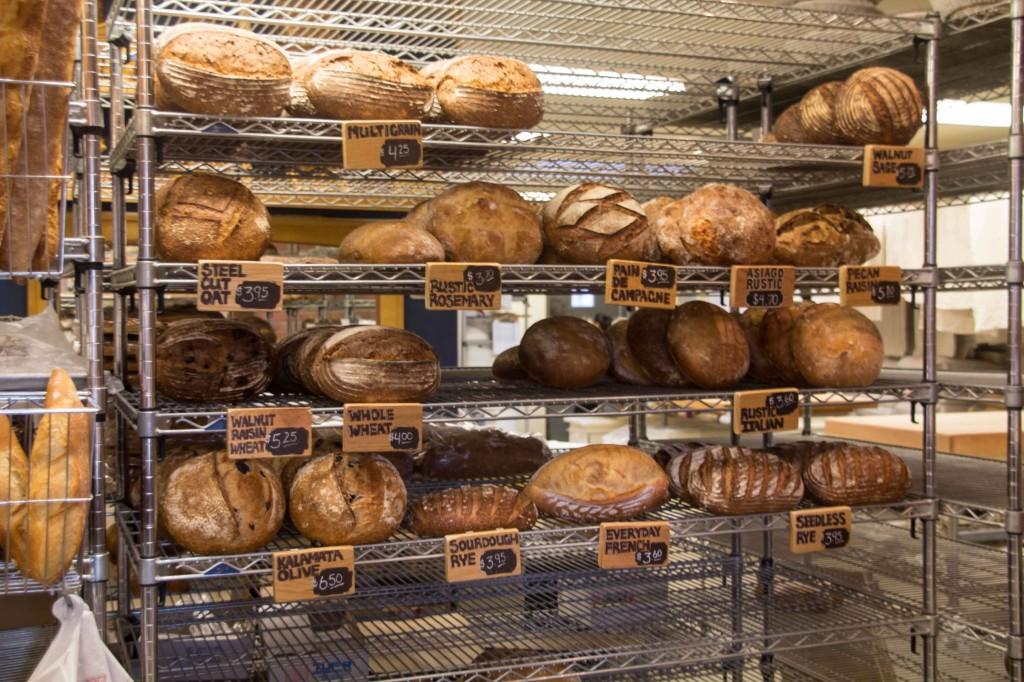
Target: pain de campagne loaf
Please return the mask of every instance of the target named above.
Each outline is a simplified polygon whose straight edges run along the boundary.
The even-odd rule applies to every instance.
[[[610,347],[605,333],[597,327],[579,318],[567,316],[556,316],[539,321],[528,328],[521,341],[518,354],[520,362],[531,379],[543,385],[558,388],[583,388],[597,383],[606,375],[611,363]]]

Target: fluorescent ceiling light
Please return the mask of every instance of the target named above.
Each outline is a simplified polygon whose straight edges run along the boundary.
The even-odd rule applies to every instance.
[[[546,94],[617,99],[644,100],[669,94],[685,92],[687,87],[683,81],[656,76],[608,71],[596,71],[587,69],[537,64],[530,64],[530,68],[535,72]]]
[[[939,124],[969,126],[1006,128],[1010,127],[1011,109],[1010,103],[980,102],[966,102],[962,100],[943,99],[938,101],[937,118]]]

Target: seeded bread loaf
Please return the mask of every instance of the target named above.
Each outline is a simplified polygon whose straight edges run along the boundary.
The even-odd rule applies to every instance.
[[[425,495],[411,505],[411,525],[413,532],[422,537],[434,537],[451,534],[507,528],[526,530],[532,527],[537,519],[537,508],[529,498],[509,487],[488,484],[447,489]]]

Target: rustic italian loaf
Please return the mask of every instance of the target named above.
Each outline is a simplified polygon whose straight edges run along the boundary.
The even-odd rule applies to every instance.
[[[695,504],[712,513],[721,514],[748,514],[781,512],[794,508],[803,497],[804,489],[800,474],[787,463],[767,452],[737,447],[717,447],[708,451],[698,466],[690,468],[687,490],[689,496]]]
[[[153,85],[158,109],[200,114],[250,116],[279,116],[291,100],[292,68],[287,56],[281,48],[271,41],[251,32],[227,26],[201,23],[188,23],[178,25],[161,33],[156,42]]]
[[[595,384],[606,375],[611,363],[611,355],[608,340],[601,329],[579,318],[564,316],[556,316],[539,321],[528,328],[521,341],[518,351],[519,360],[529,377],[538,383],[557,388],[581,388]]]
[[[363,224],[351,231],[343,238],[338,251],[338,261],[343,263],[416,264],[443,261],[446,256],[442,244],[430,233],[405,221],[377,221]]]
[[[413,532],[422,537],[436,537],[451,534],[509,528],[527,530],[533,526],[537,519],[537,508],[528,497],[509,487],[489,484],[449,488],[426,494],[411,505],[410,521]]]
[[[546,242],[563,262],[577,264],[603,264],[611,258],[648,261],[658,260],[657,242],[647,220],[643,207],[627,192],[617,187],[595,183],[583,183],[565,188],[551,199],[543,208],[544,234]]]
[[[383,53],[344,49],[328,51],[314,57],[304,65],[301,84],[318,116],[343,120],[390,119],[421,119],[426,115],[432,96],[432,89],[426,80],[416,69],[399,59]]]
[[[511,58],[479,55],[471,55],[432,63],[421,69],[421,73],[434,89],[434,95],[444,120],[460,125],[500,128],[529,128],[539,124],[543,116],[543,92],[539,79],[525,63]]]

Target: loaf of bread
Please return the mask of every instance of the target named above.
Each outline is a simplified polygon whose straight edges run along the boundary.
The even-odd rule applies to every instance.
[[[611,374],[617,380],[623,383],[637,385],[650,385],[655,383],[633,353],[629,345],[627,337],[629,320],[625,319],[618,319],[608,328],[607,335],[611,350]]]
[[[748,308],[737,318],[747,340],[750,359],[748,378],[756,383],[772,384],[777,380],[773,365],[768,355],[766,341],[763,330],[763,321],[769,309],[760,308]]]
[[[279,116],[290,102],[292,75],[291,66],[285,52],[270,40],[251,32],[227,26],[201,23],[187,23],[178,25],[162,33],[156,42],[153,84],[157,107],[163,110],[180,111],[197,114],[251,116]]]
[[[411,505],[411,527],[414,533],[422,537],[432,537],[469,532],[511,528],[528,531],[537,521],[537,508],[529,498],[513,489],[505,486],[484,484],[442,490],[425,495]]]
[[[539,469],[533,476],[523,492],[546,514],[569,521],[588,523],[627,519],[658,508],[668,497],[668,477],[652,457],[637,449],[618,445],[589,445],[556,457]]]
[[[22,575],[46,586],[53,585],[63,577],[79,550],[84,533],[90,492],[90,471],[91,418],[87,413],[58,412],[45,413],[36,428],[28,461],[28,476],[24,485],[29,502],[22,513],[15,510],[10,540],[10,554]],[[55,410],[83,408],[71,376],[61,368],[54,368],[51,373],[44,401],[44,408]],[[61,501],[72,499],[82,500],[74,502]]]
[[[713,183],[703,186],[686,197],[664,207],[655,225],[655,232],[663,256],[671,262],[684,265],[695,264],[722,266],[770,262],[775,242],[775,228],[773,215],[758,198],[744,189],[731,185]]]
[[[730,388],[738,384],[747,373],[750,362],[750,353],[746,337],[737,318],[719,307],[703,301],[690,301],[678,307],[673,314],[667,329],[668,346],[684,377],[701,388],[710,390]]]
[[[432,96],[432,87],[414,68],[397,58],[383,53],[344,49],[327,51],[313,58],[304,68],[303,85],[313,106],[319,116],[343,120],[388,119],[423,119],[428,109]]]
[[[293,333],[284,338],[274,349],[272,363],[272,377],[271,390],[276,393],[299,393],[307,390],[300,374],[297,361],[299,351],[305,341],[313,334],[319,330],[324,330],[324,327],[310,327]],[[340,326],[329,327],[335,331],[341,328]]]
[[[425,433],[425,448],[420,465],[420,472],[428,477],[442,479],[497,478],[533,473],[552,456],[545,442],[536,438],[511,434],[495,428],[468,429],[451,426],[431,426]]]
[[[313,354],[311,376],[316,387],[323,396],[337,401],[359,403],[390,402],[420,402],[435,391],[440,381],[440,369],[437,357],[428,343],[417,335],[402,329],[379,326],[354,326],[343,328],[321,342]]]
[[[298,378],[305,391],[314,394],[323,394],[313,373],[314,366],[321,347],[326,340],[346,327],[341,325],[324,325],[310,330],[301,341],[296,341],[297,345],[286,363],[292,375]]]
[[[831,204],[822,204],[815,207],[815,212],[834,225],[838,231],[845,235],[847,239],[840,251],[839,265],[860,265],[874,257],[880,252],[880,243],[868,221],[858,212],[843,206]]]
[[[541,224],[535,210],[512,189],[486,182],[470,182],[449,187],[421,208],[414,209],[408,219],[413,225],[420,224],[442,244],[448,260],[458,262],[495,262],[503,264],[532,264],[539,258],[542,248]]]
[[[551,199],[544,207],[543,214],[545,239],[562,261],[574,264],[603,264],[611,258],[647,261],[658,260],[657,244],[642,207],[630,194],[620,188],[596,183],[584,183],[565,188]]]
[[[688,485],[688,493],[697,505],[714,514],[751,514],[787,511],[795,507],[803,497],[804,487],[799,474],[789,464],[766,452],[737,447],[720,447],[713,453],[708,453],[698,467],[691,467]]]
[[[813,302],[805,301],[786,307],[767,310],[763,317],[761,335],[764,351],[778,386],[799,386],[804,384],[804,379],[794,359],[791,341],[791,337],[796,321],[802,313],[815,305]]]
[[[199,402],[234,402],[253,396],[266,388],[271,378],[271,345],[252,327],[242,322],[219,319],[198,318],[181,320],[169,324],[157,338],[157,363],[156,382],[158,391],[167,398]]]
[[[521,364],[531,379],[546,386],[557,388],[582,388],[595,384],[606,375],[611,364],[611,355],[607,337],[601,329],[579,318],[564,316],[558,316],[539,321],[528,328],[521,340],[518,353]]]
[[[492,373],[495,378],[501,381],[511,381],[524,380],[529,378],[519,359],[519,346],[514,346],[503,351],[496,356],[492,366]]]
[[[818,387],[861,387],[871,385],[880,373],[884,359],[884,350],[881,336],[875,324],[856,309],[832,303],[822,303],[804,312],[795,322],[790,339],[793,361],[806,383]]]
[[[886,67],[871,67],[859,70],[848,78],[835,98],[835,127],[840,136],[846,141],[855,145],[879,144],[890,145],[906,145],[921,126],[923,106],[922,96],[912,78],[899,71]]]
[[[666,196],[660,196],[645,202],[641,205],[643,209],[649,225],[652,230],[663,209],[677,199]]]
[[[233,460],[221,449],[178,461],[165,476],[162,471],[159,498],[160,522],[179,546],[197,554],[227,554],[249,552],[262,548],[275,537],[283,522],[286,503],[283,488],[276,474],[256,460]]]
[[[403,221],[381,221],[363,224],[348,233],[341,242],[338,253],[338,262],[345,263],[395,264],[418,264],[443,261],[445,257],[444,249],[439,241],[426,230],[416,228]]]
[[[687,442],[678,442],[666,443],[659,448],[654,455],[655,460],[667,473],[667,467],[671,459],[678,454],[687,453],[692,453],[693,451],[707,447],[709,444],[704,442],[691,441]]]
[[[804,141],[810,144],[840,144],[842,140],[835,127],[834,120],[834,110],[836,97],[843,86],[842,81],[830,81],[817,86],[806,93],[797,107]]]
[[[790,464],[797,473],[802,474],[805,464],[815,455],[835,446],[836,442],[824,441],[798,441],[793,443],[783,443],[771,446],[765,450]],[[807,486],[805,481],[805,492],[807,492]]]
[[[859,446],[836,443],[809,457],[803,467],[803,479],[808,491],[813,498],[822,504],[841,505],[852,505],[894,502],[902,499],[909,490],[911,483],[911,471],[903,460],[884,448],[873,446]]]
[[[673,494],[689,504],[697,504],[688,491],[690,473],[702,464],[705,458],[709,456],[719,456],[722,446],[711,446],[695,443],[671,447],[668,451],[674,453],[665,466],[665,470],[669,478],[670,490]]]
[[[289,115],[296,117],[312,117],[316,115],[316,110],[309,98],[304,82],[309,64],[313,61],[313,57],[305,56],[290,59],[292,78],[290,86],[290,99],[286,108]]]
[[[0,507],[0,561],[5,561],[9,554],[11,537],[23,526],[25,515],[25,502],[28,498],[29,468],[28,459],[7,417],[0,414],[0,502],[8,503]]]
[[[802,118],[800,112],[800,106],[797,102],[784,110],[775,120],[771,129],[772,141],[782,143],[805,143],[807,138],[802,126]]]
[[[173,262],[195,262],[201,259],[224,260],[259,260],[270,244],[271,230],[268,211],[259,199],[245,186],[224,176],[196,173],[176,177],[157,191],[155,220],[157,253],[162,260]]]
[[[855,211],[838,206],[825,204],[812,208],[794,210],[776,217],[776,238],[774,257],[777,262],[802,267],[831,267],[841,265],[859,265],[874,257],[880,251],[880,244],[869,223]]]
[[[543,116],[543,92],[539,79],[525,63],[511,58],[471,55],[433,63],[420,72],[434,88],[436,101],[442,113],[442,119],[458,125],[477,126],[493,128],[529,128],[539,124]]]
[[[636,311],[630,316],[626,332],[627,341],[633,356],[640,364],[654,383],[665,386],[682,386],[687,382],[675,362],[667,341],[668,327],[673,315],[673,311],[660,309],[644,308]]]
[[[324,545],[351,545],[375,543],[385,541],[400,524],[406,512],[407,492],[401,476],[392,464],[382,457],[372,454],[348,454],[340,453],[319,455],[300,468],[295,475],[289,491],[289,516],[296,528],[305,536]]]

